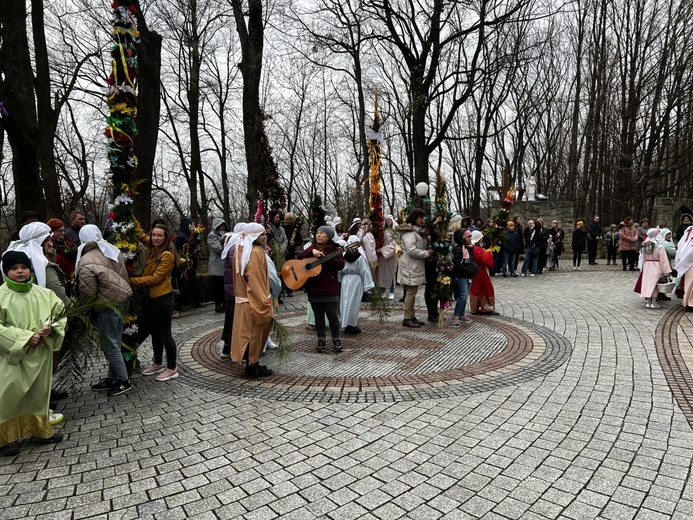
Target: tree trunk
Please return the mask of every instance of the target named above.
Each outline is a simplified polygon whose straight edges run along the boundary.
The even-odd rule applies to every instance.
[[[26,26],[26,7],[24,2],[5,2],[0,10],[0,26],[2,47],[0,53],[0,80],[0,97],[9,115],[0,118],[0,123],[4,128],[12,149],[17,222],[22,211],[31,209],[39,213],[45,213],[45,200],[39,173],[38,148],[40,136],[33,87],[33,75]]]
[[[38,111],[38,121],[40,136],[38,148],[38,156],[45,193],[47,216],[58,216],[62,217],[68,208],[63,207],[55,157],[54,142],[59,114],[52,105],[51,80],[45,34],[44,15],[44,5],[43,0],[32,0],[31,16],[35,54],[36,80],[34,84],[36,95]]]
[[[245,151],[248,169],[246,198],[250,217],[255,213],[255,205],[262,191],[263,179],[261,167],[262,150],[261,146],[262,124],[263,117],[259,99],[259,89],[262,69],[264,28],[262,15],[263,7],[262,0],[249,0],[246,11],[241,0],[231,0],[242,52],[242,60],[239,66],[243,79],[243,118]],[[248,17],[247,26],[245,19],[246,12]]]
[[[135,140],[135,152],[138,158],[137,178],[144,181],[138,187],[139,195],[135,198],[134,207],[134,213],[144,230],[151,228],[152,183],[154,163],[156,153],[159,127],[161,94],[160,90],[162,37],[157,33],[149,30],[139,5],[139,1],[135,0],[138,10],[137,19],[141,42],[138,47],[139,79],[139,85],[137,115],[137,124],[138,134]]]

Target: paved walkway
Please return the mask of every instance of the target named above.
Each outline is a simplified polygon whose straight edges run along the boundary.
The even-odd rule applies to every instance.
[[[264,358],[278,375],[258,382],[242,379],[239,368],[217,359],[216,330],[221,326],[219,316],[207,309],[182,316],[173,323],[181,354],[181,378],[162,384],[136,375],[132,392],[114,399],[88,391],[64,405],[66,440],[57,446],[24,446],[19,458],[0,460],[0,519],[268,518],[427,518],[693,518],[693,484],[689,476],[693,453],[693,348],[687,334],[693,324],[676,299],[649,311],[633,291],[634,275],[601,265],[576,272],[547,273],[536,278],[493,278],[501,317],[476,320],[474,324],[460,328],[403,330],[398,310],[382,325],[363,312],[363,334],[344,339],[345,353],[318,355],[312,351],[315,338],[303,328],[304,297],[289,298],[281,313],[296,342],[292,359],[281,367],[273,353]],[[88,381],[97,380],[100,366]]]

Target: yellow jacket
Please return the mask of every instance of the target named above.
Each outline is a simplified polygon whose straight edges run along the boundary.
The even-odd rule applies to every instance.
[[[173,290],[171,283],[171,274],[174,267],[174,260],[173,256],[169,251],[164,251],[157,262],[152,259],[147,259],[143,275],[140,277],[133,277],[129,279],[130,283],[136,286],[148,288],[150,297],[155,298],[171,293]]]

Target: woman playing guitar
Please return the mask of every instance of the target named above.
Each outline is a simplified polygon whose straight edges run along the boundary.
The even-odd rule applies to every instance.
[[[324,352],[326,343],[325,314],[330,324],[334,352],[342,352],[340,336],[341,327],[339,310],[340,284],[337,272],[343,269],[345,262],[342,254],[338,254],[324,263],[320,272],[317,276],[309,278],[305,285],[305,290],[314,313],[318,341],[317,352]],[[313,258],[318,259],[323,258],[340,249],[332,240],[335,235],[335,230],[330,226],[322,226],[317,230],[313,244],[299,254],[297,259]]]

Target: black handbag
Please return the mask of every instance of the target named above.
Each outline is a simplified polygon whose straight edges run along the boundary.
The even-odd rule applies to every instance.
[[[472,253],[470,251],[470,259],[461,261],[456,268],[455,273],[457,278],[469,279],[473,279],[475,276],[478,268],[475,260]]]

